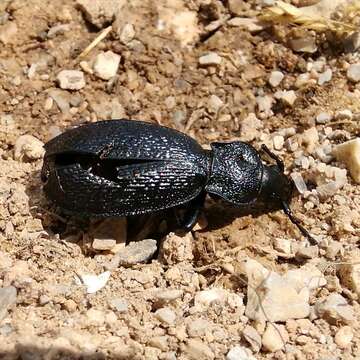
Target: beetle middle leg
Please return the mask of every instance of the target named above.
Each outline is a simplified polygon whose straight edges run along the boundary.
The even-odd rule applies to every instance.
[[[193,228],[197,221],[201,211],[204,206],[206,196],[206,192],[201,192],[198,196],[193,199],[187,204],[185,213],[182,219],[180,221],[177,216],[177,221],[180,227],[185,231],[189,231]]]

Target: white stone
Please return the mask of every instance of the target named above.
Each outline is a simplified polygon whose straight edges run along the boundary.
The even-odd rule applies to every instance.
[[[78,90],[82,89],[85,85],[85,81],[84,74],[82,71],[74,70],[63,70],[59,72],[57,76],[57,80],[59,83],[60,88],[70,90]]]
[[[274,243],[273,245],[275,250],[285,254],[291,254],[291,241],[290,241],[286,239],[276,238],[275,240],[274,238]]]
[[[316,37],[312,36],[302,36],[304,37],[294,39],[290,39],[289,43],[291,48],[295,51],[299,52],[312,53],[316,52],[317,50],[316,41]]]
[[[203,55],[199,58],[199,64],[202,65],[217,65],[221,64],[222,60],[222,59],[218,54],[214,52],[210,52],[210,53]]]
[[[279,135],[275,135],[273,138],[273,145],[275,150],[282,150],[284,144],[284,140],[285,141],[283,136]]]
[[[332,118],[333,117],[329,114],[324,112],[321,113],[316,116],[316,122],[319,124],[325,124],[329,122]]]
[[[284,326],[282,325],[276,325],[272,323],[267,323],[267,326],[264,333],[262,337],[262,345],[264,350],[270,352],[275,352],[282,349],[286,344],[289,338],[288,334]]]
[[[272,71],[269,78],[269,83],[272,87],[276,87],[280,85],[280,84],[284,78],[284,74],[282,72],[278,71]]]
[[[360,139],[359,137],[341,144],[336,146],[333,150],[333,154],[339,162],[343,162],[346,166],[350,173],[353,179],[356,183],[360,184]]]
[[[286,91],[287,90],[281,91],[282,90],[278,91],[274,94],[275,98],[279,99],[280,100],[286,105],[292,107],[294,104],[297,98],[296,94],[294,90],[290,90]]]
[[[315,305],[315,310],[318,315],[319,316],[327,321],[331,324],[336,324],[339,322],[346,324],[352,324],[355,319],[354,313],[354,309],[349,305],[344,297],[339,294],[335,293],[331,293],[326,299],[322,301],[318,301]]]
[[[39,140],[33,136],[26,134],[28,135],[23,135],[17,138],[14,147],[14,159],[21,161],[25,159],[30,160],[37,160],[43,157],[45,152],[44,148],[44,144]]]
[[[265,28],[263,23],[261,23],[258,19],[254,18],[252,18],[234,17],[227,21],[230,26],[237,27],[245,28],[247,30],[251,33],[255,33],[261,31]]]
[[[127,44],[131,41],[132,41],[135,36],[135,30],[133,25],[129,23],[125,24],[119,36],[120,40],[123,44]]]
[[[202,308],[206,309],[208,306],[214,302],[218,302],[224,305],[229,305],[230,307],[237,308],[244,310],[245,309],[243,303],[243,298],[237,294],[232,293],[225,289],[221,288],[212,288],[212,289],[200,291],[195,296],[195,306],[200,309]]]
[[[336,332],[334,340],[338,347],[343,349],[348,347],[350,345],[354,335],[353,332],[352,328],[349,326],[343,326]]]
[[[321,85],[322,85],[327,82],[329,82],[332,78],[332,70],[330,69],[328,69],[323,72],[324,73],[319,74],[318,80],[318,84]]]
[[[216,113],[220,110],[224,103],[223,102],[219,97],[215,95],[211,95],[208,101],[208,108],[211,113]]]
[[[352,120],[353,116],[353,114],[351,110],[349,109],[339,110],[335,115],[335,119],[338,120]]]
[[[274,322],[279,321],[286,321],[289,319],[304,318],[310,315],[310,311],[309,298],[311,290],[324,285],[326,281],[321,273],[318,269],[310,267],[305,267],[298,269],[289,271],[282,276],[273,271],[269,271],[260,264],[254,260],[248,259],[242,264],[248,279],[247,302],[245,315],[252,320],[262,321],[266,320]]]
[[[227,354],[226,356],[226,360],[256,360],[256,359],[252,354],[250,350],[244,347],[240,346],[236,346],[232,348],[231,348]]]
[[[262,344],[262,340],[260,335],[256,329],[253,327],[248,325],[243,329],[242,334],[242,335],[246,341],[250,344],[253,351],[257,353],[258,352],[260,351]]]
[[[90,294],[94,293],[98,291],[104,287],[109,279],[111,274],[110,271],[106,271],[98,275],[88,274],[82,273],[78,274],[82,284],[84,284],[87,290],[87,293]]]
[[[169,309],[171,308],[164,308],[158,309],[154,314],[157,319],[163,323],[168,325],[172,325],[175,323],[176,319],[176,315],[173,310]]]
[[[116,54],[111,51],[106,51],[108,52],[102,52],[97,55],[93,66],[94,72],[98,77],[104,80],[108,80],[115,76],[117,73],[121,58],[120,55]]]
[[[347,70],[347,78],[353,82],[359,82],[360,80],[360,63],[358,63],[350,65],[348,69]]]

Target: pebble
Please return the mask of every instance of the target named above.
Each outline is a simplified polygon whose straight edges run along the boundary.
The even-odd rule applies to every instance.
[[[355,318],[354,313],[354,309],[348,304],[346,299],[342,295],[335,293],[331,293],[326,299],[322,301],[318,301],[315,305],[315,310],[318,316],[322,318],[331,324],[336,324],[339,322],[346,324],[350,324],[354,322]]]
[[[244,338],[250,345],[253,351],[257,353],[258,352],[260,351],[262,344],[262,340],[260,335],[256,329],[253,327],[248,325],[243,329],[242,334],[242,335]]]
[[[91,294],[96,292],[103,288],[105,286],[109,279],[111,274],[110,271],[106,271],[98,275],[88,274],[82,273],[78,274],[82,284],[85,285],[88,294]]]
[[[173,310],[169,309],[171,308],[163,307],[165,308],[161,308],[156,311],[155,311],[154,315],[157,319],[163,323],[168,325],[172,325],[175,323],[176,319],[176,315]]]
[[[360,48],[360,33],[359,31],[355,31],[349,35],[345,40],[344,46],[347,53],[348,52],[354,52]]]
[[[154,300],[155,300],[162,303],[169,302],[173,301],[179,298],[183,295],[183,290],[171,289],[157,289],[157,290],[153,292],[153,296]]]
[[[228,25],[235,27],[239,27],[244,28],[250,32],[251,33],[256,33],[261,31],[265,28],[263,23],[261,23],[258,19],[254,18],[234,17],[227,21]]]
[[[360,63],[358,63],[350,65],[348,69],[347,70],[347,77],[350,81],[355,82],[359,82],[360,80]]]
[[[259,129],[263,128],[263,124],[261,120],[258,119],[254,113],[250,113],[241,123],[241,132],[242,140],[248,142],[253,140],[260,136],[260,134]]]
[[[318,269],[313,267],[303,267],[295,270],[291,270],[283,275],[270,271],[254,260],[248,259],[242,263],[242,265],[247,276],[248,282],[247,302],[245,314],[249,319],[261,321],[267,320],[274,322],[307,317],[310,313],[309,299],[311,290],[326,284],[326,280]]]
[[[45,151],[43,146],[45,145],[39,140],[33,136],[27,134],[19,137],[17,139],[14,146],[14,159],[19,161],[30,160],[37,160],[43,157]]]
[[[352,328],[349,326],[343,326],[337,331],[334,338],[335,342],[338,346],[339,347],[343,349],[348,347],[350,345],[354,335],[353,332]]]
[[[16,35],[18,30],[18,28],[15,22],[14,21],[10,21],[5,24],[0,26],[0,42],[1,42],[6,45],[7,44],[11,43],[16,39]]]
[[[226,356],[226,360],[256,360],[256,359],[252,354],[250,350],[244,347],[240,346],[236,346],[232,348],[231,348],[227,354]]]
[[[273,96],[267,95],[263,96],[257,96],[256,99],[255,98],[258,107],[258,111],[263,114],[264,117],[268,117],[273,115],[273,113],[271,109],[274,101],[272,97]]]
[[[168,345],[168,336],[155,336],[150,339],[149,344],[151,346],[159,349],[163,351],[168,351],[169,346]],[[176,360],[176,357],[173,359]],[[165,360],[165,358],[163,359]]]
[[[317,37],[311,36],[306,36],[295,38],[289,40],[289,44],[293,51],[308,53],[313,53],[317,51],[316,38]]]
[[[286,105],[292,107],[294,104],[297,98],[296,94],[294,90],[287,90],[289,91],[283,90],[279,90],[274,94],[275,98],[279,99],[280,100]]]
[[[7,286],[7,287],[0,288],[0,322],[6,317],[11,306],[15,304],[17,299],[17,291],[15,287],[11,286]]]
[[[217,65],[221,64],[222,60],[222,59],[218,54],[214,52],[210,52],[210,53],[203,55],[199,58],[199,64],[202,65]]]
[[[312,153],[315,149],[316,148],[319,141],[319,135],[318,131],[315,126],[311,128],[306,130],[301,134],[299,141],[300,139],[301,144],[306,146],[306,150],[310,153]]]
[[[278,150],[282,150],[285,140],[283,136],[279,135],[275,135],[273,138],[273,145],[274,149],[280,151]]]
[[[133,40],[135,36],[135,30],[133,25],[129,23],[125,24],[120,33],[119,38],[122,43],[126,45],[127,44]]]
[[[85,81],[84,74],[82,71],[76,70],[63,70],[59,72],[57,76],[57,80],[59,83],[60,88],[70,90],[79,90],[83,88],[86,84]]]
[[[111,51],[102,52],[97,55],[94,62],[93,68],[95,75],[104,80],[109,80],[116,75],[121,60],[121,56]]]
[[[228,0],[227,3],[229,9],[231,13],[235,15],[239,15],[243,14],[244,10],[244,5],[243,0]]]
[[[351,175],[353,179],[356,183],[360,184],[360,137],[353,139],[344,143],[337,145],[333,150],[333,155],[336,157],[337,161],[345,163],[345,164]]]
[[[211,95],[208,101],[208,109],[210,113],[218,113],[218,112],[224,104],[224,103],[219,97],[215,95]]]
[[[325,124],[329,122],[330,120],[331,122],[332,116],[330,114],[323,112],[319,114],[316,117],[316,123],[319,124]]]
[[[318,84],[321,85],[322,85],[327,82],[329,82],[332,78],[332,70],[330,69],[328,69],[323,72],[324,73],[319,74],[318,80]]]
[[[112,261],[111,266],[112,268],[116,268],[119,266],[129,266],[149,261],[153,256],[157,250],[157,241],[152,239],[144,239],[146,240],[132,242],[117,252]]]
[[[109,304],[112,309],[115,310],[120,313],[126,313],[128,310],[128,303],[125,299],[119,298],[114,298],[110,300]]]
[[[187,324],[187,330],[189,337],[200,337],[205,336],[211,325],[209,321],[199,318],[201,319],[196,319],[192,321]]]
[[[54,100],[50,97],[48,97],[45,101],[44,106],[44,110],[47,111],[51,110],[51,109],[53,105]]]
[[[126,2],[126,0],[75,0],[79,8],[83,13],[86,19],[92,24],[101,29],[102,28],[113,21],[123,6]]]
[[[293,172],[290,176],[292,179],[298,192],[301,194],[304,194],[307,190],[307,186],[301,174],[297,172]]]
[[[291,254],[291,241],[290,241],[287,239],[276,238],[273,242],[274,249],[282,253],[289,255]]]
[[[49,30],[47,34],[47,37],[50,39],[54,38],[58,35],[61,34],[59,35],[63,34],[71,29],[69,24],[57,24],[59,25],[52,26]]]
[[[305,259],[309,259],[316,258],[317,257],[319,253],[319,250],[318,246],[300,246],[295,255],[296,259],[301,260]]]
[[[284,78],[284,74],[282,72],[278,71],[272,71],[269,78],[269,83],[272,87],[276,87],[280,85],[280,84]]]
[[[245,310],[243,303],[243,297],[237,294],[232,293],[222,288],[212,288],[212,289],[200,291],[195,296],[194,302],[196,307],[200,309],[204,309],[208,307],[213,303],[218,303],[224,305],[222,306],[228,305],[233,308],[236,308]]]
[[[61,112],[65,114],[69,113],[70,109],[70,97],[69,93],[63,90],[57,89],[50,89],[48,92],[49,96],[54,100]]]
[[[265,351],[271,352],[275,352],[282,349],[286,344],[286,343],[289,339],[289,336],[284,326],[282,325],[276,325],[268,322],[264,333],[262,337],[262,346]]]
[[[215,357],[211,349],[205,343],[200,340],[196,339],[191,339],[187,341],[187,343],[183,346],[182,350],[182,354],[186,356],[185,358],[191,360],[211,360],[215,358]]]
[[[349,109],[339,110],[335,115],[335,119],[338,120],[352,120],[353,116],[353,114],[351,110]]]

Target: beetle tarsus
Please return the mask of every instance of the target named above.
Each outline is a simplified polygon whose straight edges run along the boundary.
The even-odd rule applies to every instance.
[[[284,166],[284,162],[276,155],[264,144],[262,144],[261,149],[270,157],[274,160],[276,161],[277,166],[281,172],[284,172],[285,167]]]
[[[196,198],[192,200],[188,206],[186,211],[182,222],[181,223],[181,228],[186,231],[191,231],[192,229],[195,225],[197,221],[201,211],[204,205],[206,194],[205,192],[201,192]]]
[[[295,217],[292,212],[288,204],[284,201],[282,201],[283,210],[293,224],[297,226],[300,231],[309,241],[311,245],[317,245],[318,243],[303,226],[300,222],[300,220]]]

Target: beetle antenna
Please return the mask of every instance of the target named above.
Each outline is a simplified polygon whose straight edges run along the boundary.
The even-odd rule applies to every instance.
[[[297,226],[297,227],[300,231],[309,241],[311,245],[317,245],[318,243],[303,226],[300,222],[300,220],[295,217],[292,212],[289,206],[285,201],[281,200],[282,205],[285,213],[293,224]]]
[[[270,150],[265,144],[262,144],[261,149],[270,157],[274,160],[276,161],[277,166],[281,172],[284,172],[284,164],[282,160],[276,155],[271,151]]]

